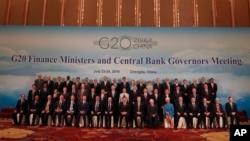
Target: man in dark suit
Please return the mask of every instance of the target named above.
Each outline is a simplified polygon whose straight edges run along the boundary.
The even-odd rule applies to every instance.
[[[127,97],[123,97],[122,100],[119,105],[119,109],[120,121],[119,125],[121,126],[119,126],[121,129],[122,121],[123,117],[125,117],[126,123],[126,128],[130,128],[128,126],[129,122],[129,118],[130,108],[129,101],[128,103]]]
[[[88,94],[90,92],[91,88],[91,83],[89,81],[88,77],[85,77],[83,84],[84,83],[85,84],[85,88]]]
[[[52,116],[53,122],[53,126],[55,126],[56,122],[56,117],[58,114],[58,125],[56,126],[60,126],[58,127],[62,126],[61,120],[61,116],[63,116],[66,110],[66,102],[63,95],[60,95],[59,99],[54,105],[54,109],[53,107],[54,111]]]
[[[113,78],[113,80],[111,84],[112,85],[115,87],[115,91],[119,93],[120,93],[120,84],[118,83],[116,78]]]
[[[219,122],[220,124],[219,120],[221,116],[222,117],[223,123],[223,127],[224,129],[227,123],[226,114],[224,110],[223,109],[222,104],[220,104],[220,102],[218,98],[216,98],[215,101],[214,109],[216,121],[217,121],[217,126],[218,124],[217,128],[221,128]]]
[[[62,92],[63,90],[63,84],[62,79],[59,75],[57,78],[57,80],[54,85],[54,89],[57,89],[59,91],[57,92]]]
[[[94,125],[92,120],[93,116],[97,116],[97,128],[101,127],[100,126],[100,120],[102,121],[103,108],[103,104],[100,100],[100,96],[97,95],[95,98],[95,102],[92,104],[91,109],[91,122],[89,122],[93,125],[90,127],[94,127],[92,126]]]
[[[34,100],[36,95],[39,95],[39,93],[36,88],[36,85],[34,84],[33,83],[32,88],[33,89],[29,90],[28,95],[28,99],[27,103],[28,101],[28,106],[32,106],[31,105]]]
[[[77,98],[78,102],[81,102],[82,100],[83,95],[89,96],[88,95],[88,91],[85,87],[85,85],[83,82],[81,85],[81,88],[78,90],[76,100]]]
[[[150,99],[149,101],[149,105],[147,107],[148,123],[148,128],[158,128],[158,106],[155,104],[153,99]]]
[[[137,85],[137,89],[140,94],[142,94],[145,88],[146,88],[146,84],[144,83],[143,79],[140,79],[138,84]]]
[[[47,96],[47,101],[44,103],[41,114],[42,124],[42,126],[46,126],[48,122],[48,117],[51,116],[52,116],[53,112],[53,105],[54,107],[53,103],[54,105],[52,98],[52,96],[50,95]]]
[[[41,108],[41,104],[39,100],[39,95],[36,95],[34,100],[31,105],[28,109],[28,111],[26,117],[26,121],[27,125],[35,126],[34,125],[35,121],[37,116],[40,116],[42,106]],[[30,119],[31,121],[30,116],[32,114],[33,114],[32,123],[31,123]]]
[[[100,100],[104,105],[107,101],[107,96],[108,98],[107,93],[105,90],[105,89],[101,89],[100,98]]]
[[[161,121],[163,121],[163,114],[161,106],[162,101],[162,97],[160,93],[159,94],[158,89],[154,89],[153,92],[152,96],[150,97],[154,99],[155,103],[158,107],[158,112],[160,122]]]
[[[73,95],[70,96],[70,101],[68,101],[66,107],[66,111],[64,117],[66,125],[67,126],[71,126],[72,124],[72,123],[74,116],[76,120],[77,116],[78,110],[78,105],[76,101],[75,100],[75,96]],[[67,116],[68,117],[69,115],[70,117],[69,122],[68,120]]]
[[[201,104],[201,100],[200,96],[197,92],[196,88],[192,88],[192,92],[189,94],[189,98],[191,101],[191,98],[195,98],[195,100],[196,104],[200,105]]]
[[[230,117],[231,123],[232,126],[234,124],[234,120],[236,120],[236,125],[239,125],[239,119],[237,111],[238,113],[238,111],[236,103],[233,102],[233,99],[230,95],[228,98],[228,102],[225,104],[226,114],[227,112],[227,117]]]
[[[176,85],[175,88],[176,90],[173,91],[172,97],[173,101],[172,99],[173,103],[174,106],[177,102],[178,104],[178,97],[182,96],[181,97],[183,96],[183,94],[180,89],[180,85]]]
[[[200,107],[201,119],[204,124],[204,128],[206,129],[207,128],[206,119],[208,117],[210,121],[210,125],[209,128],[212,128],[212,124],[214,119],[214,112],[213,105],[209,102],[208,102],[206,97],[204,97],[203,100],[203,102]]]
[[[111,88],[111,84],[110,81],[109,81],[107,76],[105,76],[104,75],[103,80],[101,83],[101,89],[103,89],[107,92],[109,92]]]
[[[162,83],[163,88],[162,92],[163,91],[164,93],[167,88],[171,94],[172,92],[172,86],[170,80],[171,82],[170,78],[166,77],[168,78],[166,78],[164,83]],[[164,100],[165,102],[165,99]]]
[[[163,86],[162,86],[160,78],[156,78],[155,83],[153,85],[153,89],[157,89],[159,93],[159,94],[163,94],[164,90],[163,92]]]
[[[172,86],[172,93],[176,91],[176,87],[179,87],[180,89],[181,84],[180,84],[178,79],[176,77],[174,80],[174,84],[170,85]],[[178,100],[177,99],[177,101],[178,101]]]
[[[83,101],[78,102],[78,112],[79,110],[76,122],[76,127],[79,127],[80,117],[82,116],[84,124],[83,128],[84,127],[86,127],[87,123],[87,118],[89,111],[89,102],[87,100],[87,96],[83,95],[82,100]]]
[[[52,98],[53,103],[54,103],[59,100],[60,93],[59,93],[57,89],[54,89],[54,91],[52,95],[51,94]]]
[[[44,83],[43,86],[40,91],[39,98],[41,105],[44,105],[44,103],[47,99],[47,96],[50,95],[50,91],[49,91],[47,83]]]
[[[104,111],[105,115],[105,126],[107,129],[111,128],[111,118],[114,114],[115,108],[115,106],[112,101],[112,97],[108,97],[107,103],[105,103],[104,108],[105,113]]]
[[[42,74],[38,74],[37,77],[37,78],[34,82],[34,83],[36,86],[37,90],[40,90],[42,88],[44,81],[42,77]]]
[[[190,85],[190,89],[189,87],[190,93],[192,93],[192,89],[195,88],[197,91],[198,87],[198,83],[196,78],[193,78],[192,83]]]
[[[120,84],[120,93],[122,93],[124,87],[125,89],[126,87],[126,91],[129,92],[130,90],[130,86],[128,81],[127,83],[127,78],[126,77],[122,77],[122,82]]]
[[[47,83],[48,91],[49,89],[50,94],[53,93],[54,87],[54,82],[55,81],[51,80],[51,76],[49,75],[48,74],[47,79],[44,83]]]
[[[109,95],[107,96],[112,98],[112,102],[114,106],[115,105],[113,116],[114,116],[114,122],[117,123],[118,119],[118,112],[119,112],[117,107],[119,106],[119,101],[118,103],[119,99],[119,94],[117,90],[116,92],[116,89],[114,85],[111,85],[111,91],[107,94]]]
[[[204,76],[202,78],[201,76],[200,83],[198,85],[197,89],[198,95],[199,93],[201,98],[202,96],[201,95],[205,84],[207,84],[206,79]]]
[[[73,81],[71,81],[69,74],[66,78],[66,79],[63,83],[63,87],[67,87],[67,92],[70,92],[72,87]]]
[[[28,103],[26,99],[25,98],[25,94],[21,94],[20,99],[21,100],[18,100],[14,111],[12,116],[13,118],[14,125],[21,125],[22,121],[23,115],[26,115],[28,107]],[[17,122],[17,114],[19,114],[19,122]]]
[[[75,96],[75,101],[79,101],[77,97],[78,93],[77,89],[76,88],[75,84],[72,84],[72,88],[70,94],[70,96],[73,95]]]
[[[215,102],[216,97],[217,99],[217,84],[215,83],[213,78],[210,78],[210,79],[208,86],[209,90],[210,88],[211,94],[211,100],[214,105]]]
[[[138,95],[136,99],[137,99],[133,107],[134,107],[133,109],[134,115],[134,119],[136,128],[142,128],[142,124],[144,120],[146,115],[145,114],[145,107],[143,103],[141,101],[141,96]],[[139,126],[138,123],[137,118],[138,118],[139,116],[141,121]]]
[[[98,81],[96,78],[92,81],[94,82],[91,84],[91,88],[94,88],[96,93],[96,94],[100,94],[101,88],[100,82],[99,84]]]
[[[67,89],[67,87],[63,87],[63,90],[61,94],[62,95],[64,96],[64,100],[66,101],[66,104],[69,100],[70,102],[70,94]]]
[[[178,124],[181,117],[183,117],[185,120],[187,124],[188,125],[189,125],[188,123],[187,110],[187,106],[184,102],[183,99],[184,98],[180,96],[178,99],[178,102],[175,106],[175,129],[177,129]],[[187,128],[189,128],[188,126]]]
[[[188,111],[188,115],[189,121],[187,124],[191,124],[187,127],[190,127],[192,130],[193,126],[193,119],[194,117],[198,119],[197,125],[196,129],[197,128],[199,129],[200,127],[201,117],[199,105],[200,104],[196,103],[196,99],[193,97],[192,96],[191,101],[188,106],[188,110],[186,111]]]
[[[187,106],[190,101],[189,99],[189,95],[190,89],[189,91],[190,87],[188,84],[187,80],[185,79],[184,78],[183,83],[181,86],[181,89],[180,89],[183,93],[183,101]]]
[[[75,86],[76,91],[77,91],[81,88],[81,84],[82,84],[80,81],[80,77],[76,77],[75,82],[73,83]]]
[[[204,98],[206,98],[208,103],[215,103],[213,102],[212,101],[212,97],[211,90],[209,89],[207,84],[204,84],[202,90],[201,96],[202,100]]]

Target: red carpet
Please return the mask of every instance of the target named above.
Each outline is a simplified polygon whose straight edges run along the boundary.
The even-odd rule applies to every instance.
[[[146,129],[148,128],[140,129],[136,129],[132,128],[128,129],[122,129],[116,128],[110,129],[98,128],[100,129],[92,128],[85,128],[63,127],[49,127],[27,126],[12,126],[10,121],[6,122],[0,121],[0,141],[12,141],[10,140],[18,141],[16,140],[41,141],[45,140],[48,141],[73,141],[77,140],[90,141],[155,141],[153,140],[160,141],[206,141],[213,140],[224,141],[222,140],[229,141],[229,129],[197,129],[189,130],[183,129],[173,130],[161,128],[155,129]]]

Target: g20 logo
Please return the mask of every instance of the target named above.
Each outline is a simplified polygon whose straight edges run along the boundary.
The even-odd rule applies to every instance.
[[[131,37],[127,36],[113,37],[108,37],[104,36],[106,37],[101,37],[99,40],[95,41],[94,40],[94,45],[96,45],[102,49],[117,49],[122,50],[139,49],[152,49],[154,45],[155,47],[157,44],[157,42],[152,40],[152,38],[150,37]]]
[[[109,38],[107,37],[103,37],[99,39],[99,47],[103,49],[120,49],[118,48],[125,49],[129,49],[131,46],[131,39],[127,37],[117,38],[119,37],[113,37]]]

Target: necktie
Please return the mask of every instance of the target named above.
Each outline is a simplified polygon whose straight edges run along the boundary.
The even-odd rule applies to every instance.
[[[140,103],[138,103],[138,113],[140,110]]]
[[[219,103],[218,105],[217,103],[217,112],[220,113]]]
[[[111,104],[109,102],[108,109],[110,112],[111,110]]]
[[[180,108],[182,108],[182,103],[180,103]]]
[[[205,110],[207,113],[207,105],[205,103]]]
[[[71,100],[70,111],[74,110],[73,109],[73,102]]]
[[[98,110],[99,103],[97,102],[96,104],[95,111],[99,111]]]

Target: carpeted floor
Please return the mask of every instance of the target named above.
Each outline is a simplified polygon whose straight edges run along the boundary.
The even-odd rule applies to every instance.
[[[110,129],[98,128],[100,129],[94,128],[85,128],[63,127],[49,127],[27,126],[12,126],[11,121],[7,120],[0,120],[0,140],[3,141],[63,141],[74,141],[78,140],[87,141],[155,141],[153,140],[160,141],[229,141],[229,129],[194,129],[190,130],[182,129],[175,130],[167,129],[161,127],[157,129],[146,129],[148,128],[140,129],[136,129],[132,128],[128,129],[122,129],[116,128]]]

